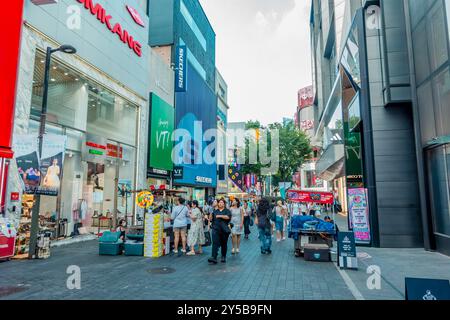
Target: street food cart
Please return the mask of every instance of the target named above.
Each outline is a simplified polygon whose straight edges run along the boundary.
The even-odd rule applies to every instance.
[[[287,198],[289,202],[317,204],[328,204],[332,206],[333,213],[332,224],[312,216],[302,215],[297,215],[292,217],[289,228],[289,237],[294,240],[295,257],[304,256],[306,260],[330,261],[329,249],[333,246],[333,239],[336,233],[334,205],[334,197],[332,193],[328,192],[322,192],[295,190],[287,190]]]

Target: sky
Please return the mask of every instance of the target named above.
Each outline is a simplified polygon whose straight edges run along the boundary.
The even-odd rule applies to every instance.
[[[216,65],[228,85],[228,103],[230,107],[228,118],[228,122],[238,122],[252,120],[258,120],[265,125],[270,123],[282,121],[283,117],[294,118],[297,102],[297,93],[300,88],[311,85],[311,61],[309,31],[310,0],[200,0],[204,10],[216,33]]]

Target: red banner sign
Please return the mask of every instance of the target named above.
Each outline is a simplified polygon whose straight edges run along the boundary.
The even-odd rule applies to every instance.
[[[8,30],[2,33],[2,40],[0,46],[0,68],[2,75],[0,78],[0,128],[1,132],[0,137],[0,157],[9,158],[13,157],[12,147],[11,147],[15,105],[16,86],[18,71],[20,44],[24,2],[23,0],[8,1],[7,7],[0,11],[0,30]]]
[[[320,192],[312,191],[292,190],[288,190],[287,195],[287,197],[290,201],[297,202],[315,203],[320,204],[333,204],[334,200],[334,195],[330,192]]]

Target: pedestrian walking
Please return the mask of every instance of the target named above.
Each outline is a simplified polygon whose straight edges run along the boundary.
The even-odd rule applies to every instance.
[[[217,264],[217,259],[219,247],[221,248],[221,262],[226,263],[227,247],[228,239],[231,232],[229,227],[229,223],[231,219],[231,214],[230,210],[226,208],[226,203],[224,199],[220,199],[218,202],[218,207],[212,214],[210,218],[212,222],[212,256],[207,261],[212,264]]]
[[[177,204],[172,211],[171,218],[173,221],[174,245],[174,253],[177,254],[179,245],[180,237],[182,244],[182,252],[186,254],[186,236],[188,220],[189,210],[185,204],[185,200],[181,197],[177,199]]]
[[[198,205],[198,201],[194,200],[192,203],[192,207],[190,215],[192,222],[191,227],[188,233],[187,243],[191,251],[186,254],[189,255],[195,255],[195,246],[198,246],[198,253],[202,255],[202,247],[205,243],[205,236],[203,226],[203,215]]]
[[[244,231],[245,239],[249,239],[249,234],[251,233],[250,228],[251,221],[253,212],[249,202],[248,201],[244,201],[244,207],[243,205],[244,215]]]
[[[232,249],[231,253],[236,254],[240,253],[240,247],[241,237],[243,233],[244,217],[244,211],[240,203],[240,199],[234,199],[232,203],[230,211],[231,211],[231,221],[232,227],[231,231],[232,235]]]
[[[261,254],[272,254],[271,247],[272,243],[270,213],[271,214],[270,204],[267,199],[264,198],[259,201],[255,222],[258,227],[259,234],[259,238],[261,243]]]
[[[275,206],[276,221],[275,219],[277,238],[277,242],[279,242],[286,239],[284,235],[284,229],[285,227],[284,222],[286,218],[286,210],[281,200],[278,200],[276,208]]]

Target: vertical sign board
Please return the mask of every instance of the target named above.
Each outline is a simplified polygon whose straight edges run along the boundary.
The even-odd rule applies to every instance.
[[[2,40],[0,46],[0,68],[2,75],[0,78],[0,126],[1,130],[0,139],[0,157],[5,158],[13,158],[12,145],[12,136],[15,105],[16,87],[18,72],[21,34],[23,16],[24,0],[16,0],[14,1],[9,1],[6,8],[0,12],[0,29],[5,31],[2,34]]]
[[[361,188],[357,188],[348,190],[349,216],[355,236],[356,242],[359,244],[370,244],[371,240],[370,232],[369,219],[369,209],[368,204],[367,189]]]
[[[405,278],[405,300],[418,300],[422,301],[445,300],[450,300],[450,284],[449,280],[430,279],[410,278]]]
[[[187,47],[184,45],[178,45],[176,48],[176,62],[175,69],[176,67],[175,78],[175,92],[186,92],[187,90],[187,85],[186,81],[187,77]]]
[[[172,149],[173,145],[172,140],[172,134],[174,130],[174,122],[175,114],[174,108],[152,92],[151,97],[151,111],[149,145],[149,159],[148,168],[153,168],[171,171],[173,170],[172,153]]]
[[[357,269],[358,267],[356,252],[356,248],[355,237],[353,232],[338,232],[338,264],[340,268]]]

